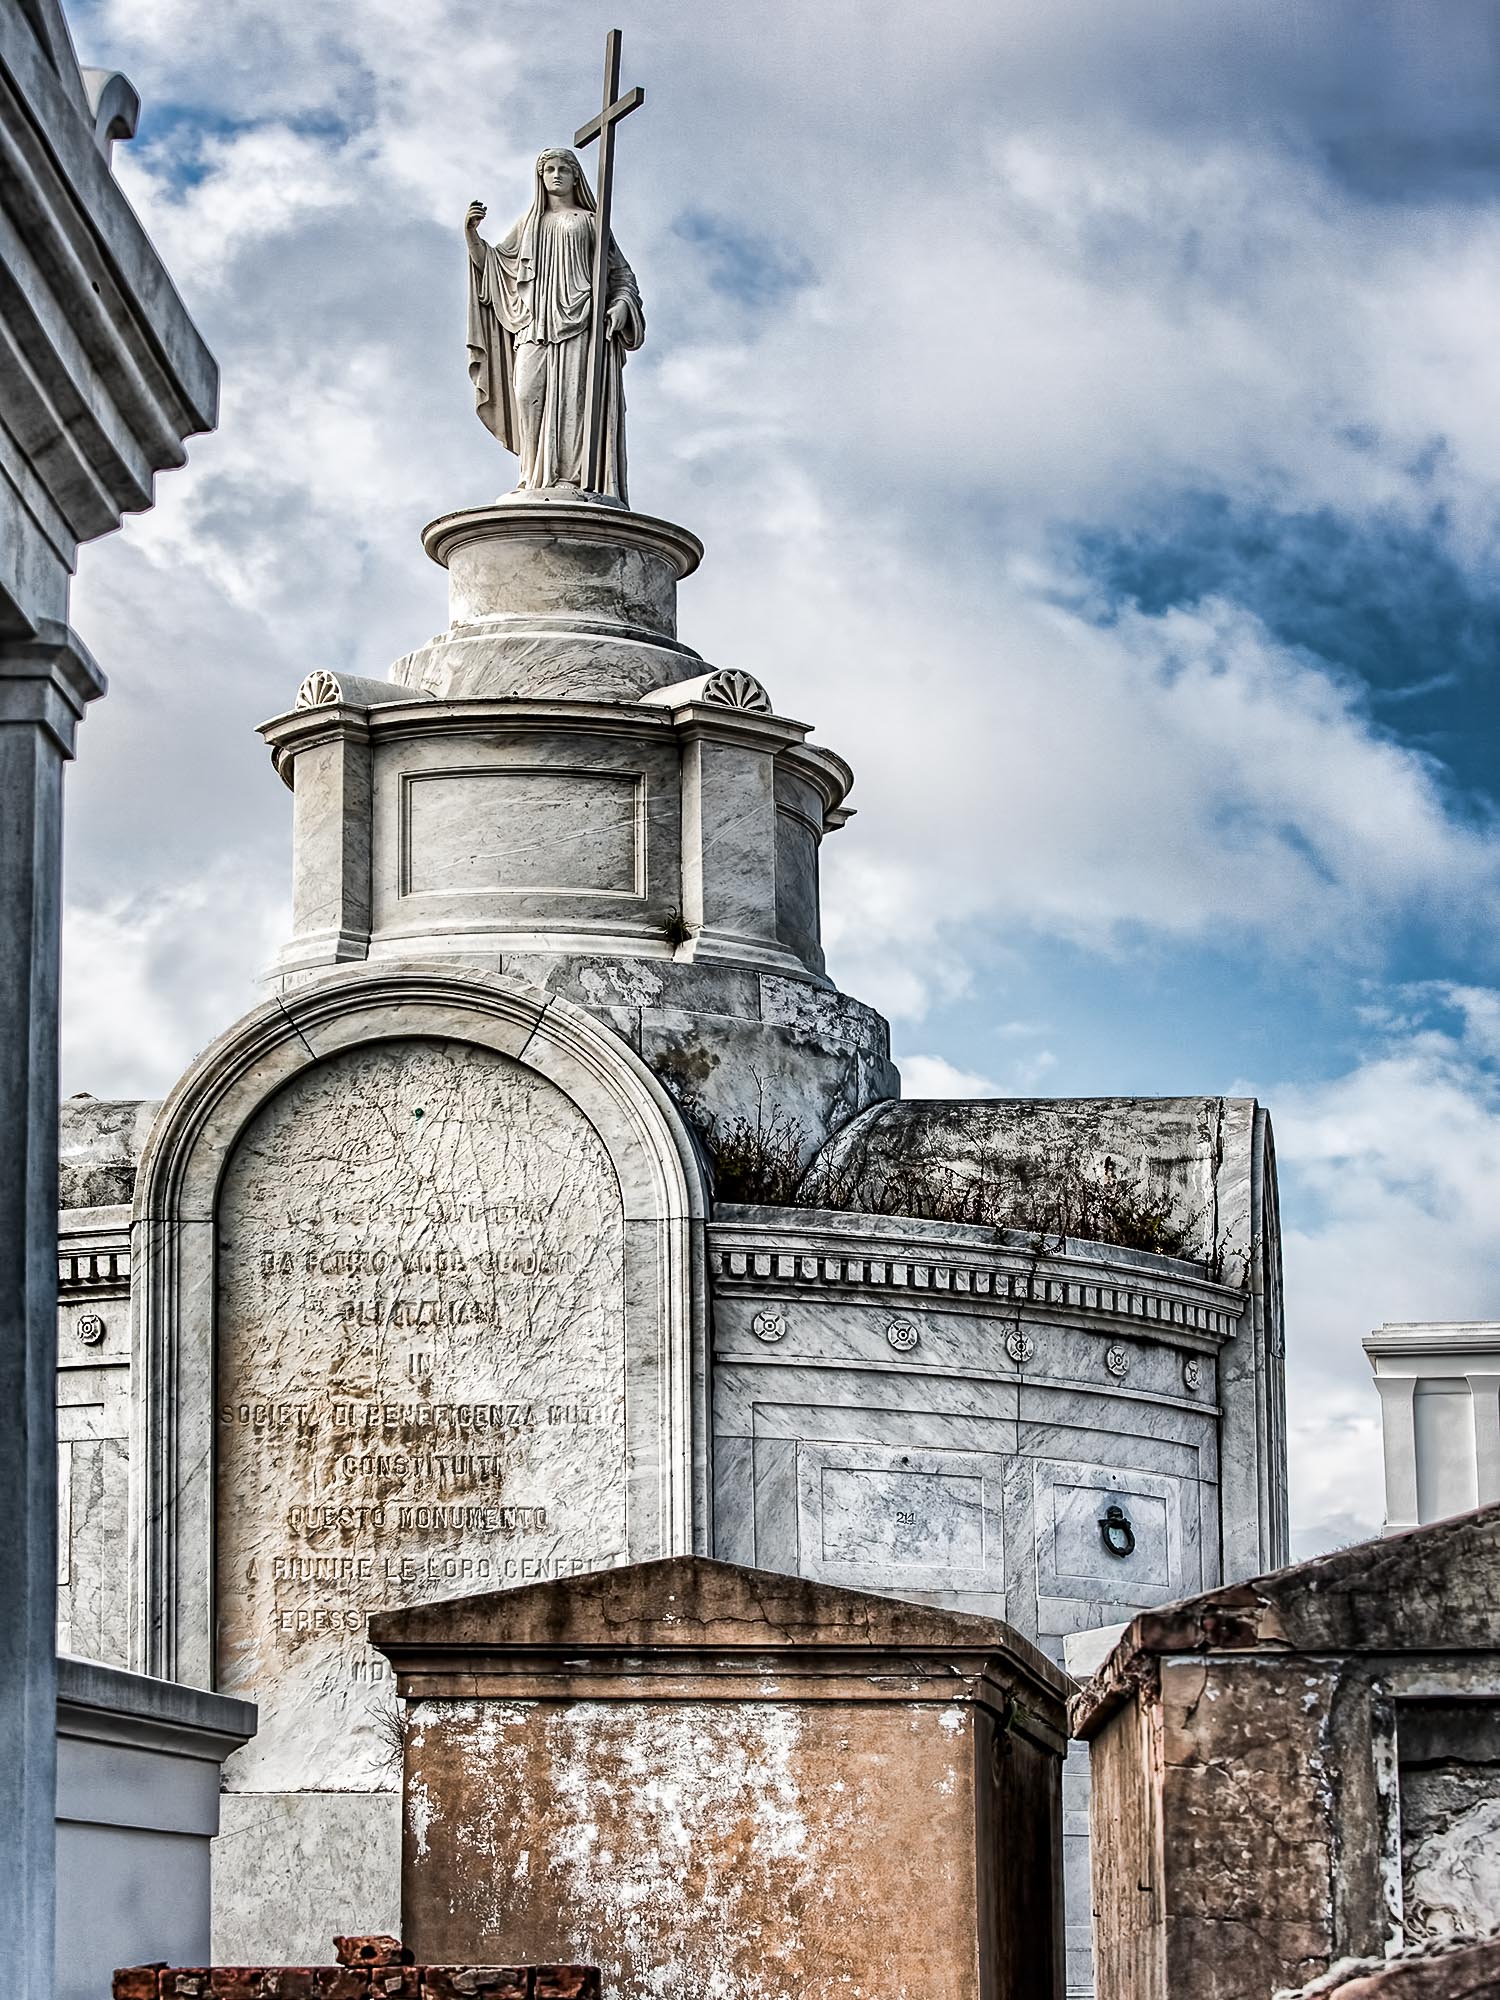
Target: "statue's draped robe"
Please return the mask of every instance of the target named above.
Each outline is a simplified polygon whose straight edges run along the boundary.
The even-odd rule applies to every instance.
[[[468,331],[469,365],[480,420],[521,460],[521,489],[586,485],[584,420],[589,354],[589,326],[596,216],[590,207],[548,209],[539,201],[497,244],[483,246],[483,264],[470,263]],[[622,334],[608,339],[604,382],[605,492],[627,502],[622,374],[625,352],[641,346],[646,328],[634,274],[611,240],[607,277],[609,306],[623,300],[627,310]]]

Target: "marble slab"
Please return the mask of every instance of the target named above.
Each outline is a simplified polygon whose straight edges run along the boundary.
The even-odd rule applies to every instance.
[[[1002,1460],[996,1454],[873,1444],[837,1444],[808,1440],[795,1445],[797,1521],[801,1573],[819,1580],[898,1594],[911,1587],[968,1593],[1003,1589]]]
[[[459,1043],[397,1040],[355,1048],[303,1072],[254,1118],[233,1154],[220,1199],[215,1453],[218,1685],[259,1701],[262,1728],[225,1774],[229,1789],[265,1792],[380,1790],[392,1784],[389,1676],[363,1635],[370,1610],[574,1572],[618,1560],[625,1550],[624,1222],[618,1182],[595,1128],[554,1084],[499,1053]]]

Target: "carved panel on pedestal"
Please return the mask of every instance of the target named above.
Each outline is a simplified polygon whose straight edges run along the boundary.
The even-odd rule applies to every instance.
[[[511,891],[639,897],[645,894],[645,786],[641,775],[587,770],[480,768],[410,773],[403,780],[401,891],[404,895],[474,891]]]
[[[1077,1599],[1126,1607],[1161,1602],[1201,1585],[1201,1563],[1190,1483],[1168,1476],[1117,1467],[1039,1460],[1035,1467],[1038,1589],[1044,1597]]]

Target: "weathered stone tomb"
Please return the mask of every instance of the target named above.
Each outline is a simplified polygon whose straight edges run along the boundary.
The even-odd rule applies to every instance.
[[[1096,1963],[1098,2000],[1260,2000],[1319,1978],[1341,1959],[1380,1958],[1411,1943],[1483,1938],[1500,1930],[1500,1507],[1492,1507],[1215,1591],[1135,1620],[1098,1675],[1073,1701],[1073,1727],[1092,1749]],[[1442,1992],[1413,1974],[1410,1990]]]
[[[1062,1992],[1060,1769],[1065,1740],[1065,1678],[1017,1634],[994,1622],[691,1556],[379,1615],[371,1637],[394,1664],[404,1705],[403,1937],[420,1959],[597,1961],[612,2000],[691,2000],[713,1993],[805,2000],[864,1994],[887,2000],[1048,2000]]]

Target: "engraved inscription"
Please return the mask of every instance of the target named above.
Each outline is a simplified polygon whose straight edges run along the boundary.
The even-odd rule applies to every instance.
[[[803,1438],[796,1446],[796,1542],[804,1575],[863,1589],[907,1591],[932,1587],[934,1577],[949,1591],[989,1591],[1001,1587],[1003,1571],[1002,1459],[994,1454],[946,1448],[915,1448]]]
[[[501,1055],[458,1044],[410,1040],[360,1047],[310,1069],[258,1115],[235,1150],[220,1199],[216,1445],[219,1686],[260,1702],[260,1734],[232,1760],[227,1779],[237,1789],[389,1788],[389,1673],[363,1636],[371,1610],[567,1574],[621,1560],[625,1546],[623,1216],[613,1168],[594,1128],[556,1087]]]
[[[824,1563],[857,1562],[926,1569],[973,1565],[984,1560],[983,1482],[976,1477],[924,1472],[880,1471],[831,1466],[822,1472],[821,1552]]]

